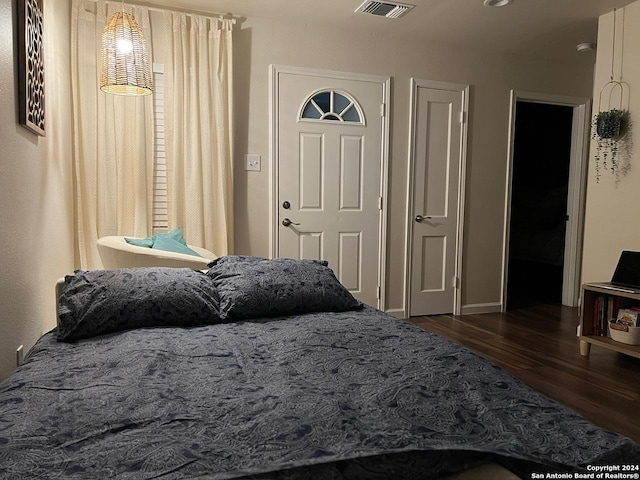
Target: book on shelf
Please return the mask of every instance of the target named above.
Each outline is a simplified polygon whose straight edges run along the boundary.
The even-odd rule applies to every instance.
[[[618,297],[603,294],[597,296],[594,301],[594,306],[592,330],[594,336],[607,336],[609,321],[617,319],[620,310]],[[640,320],[640,310],[638,310],[638,317]]]

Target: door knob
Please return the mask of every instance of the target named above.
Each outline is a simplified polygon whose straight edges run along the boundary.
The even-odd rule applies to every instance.
[[[282,221],[282,225],[286,227],[288,227],[291,225],[300,225],[300,223],[297,223],[292,221],[288,218],[284,218]]]
[[[424,220],[429,220],[432,218],[429,216],[416,215],[415,220],[415,221],[419,223],[423,221]]]

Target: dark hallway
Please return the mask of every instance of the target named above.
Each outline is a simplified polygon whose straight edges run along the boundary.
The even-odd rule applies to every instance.
[[[564,254],[573,111],[573,107],[518,101],[516,108],[516,118],[512,186],[507,299],[507,309],[511,309],[540,304],[560,304],[562,300]]]

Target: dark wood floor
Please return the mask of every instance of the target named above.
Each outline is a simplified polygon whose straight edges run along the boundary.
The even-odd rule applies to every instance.
[[[448,315],[413,317],[409,321],[453,340],[487,357],[535,389],[570,407],[601,427],[622,433],[640,443],[640,360],[592,345],[590,357],[582,357],[579,352],[579,341],[576,335],[576,327],[578,323],[578,309],[556,305],[543,305],[502,313],[456,316]]]

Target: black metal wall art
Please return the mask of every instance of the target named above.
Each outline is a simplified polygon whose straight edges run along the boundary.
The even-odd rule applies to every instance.
[[[43,0],[18,0],[18,66],[19,120],[22,125],[39,135],[45,136],[45,93],[44,70],[44,52],[43,39],[44,33]]]

